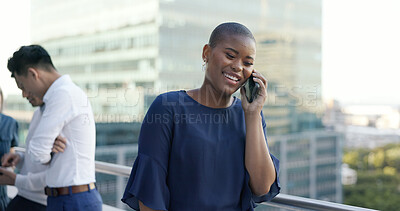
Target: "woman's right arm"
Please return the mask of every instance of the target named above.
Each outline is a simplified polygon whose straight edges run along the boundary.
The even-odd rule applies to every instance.
[[[135,210],[168,210],[170,202],[170,195],[167,183],[170,149],[173,136],[173,113],[172,108],[167,100],[162,95],[157,97],[150,107],[142,123],[138,141],[138,155],[133,166],[122,200]]]
[[[139,200],[139,205],[140,211],[157,211],[155,210],[154,210],[150,208],[149,208],[146,206]]]

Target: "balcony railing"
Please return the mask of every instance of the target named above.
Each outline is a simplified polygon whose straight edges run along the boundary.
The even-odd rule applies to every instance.
[[[369,209],[336,203],[313,199],[284,194],[280,194],[274,198],[271,202],[265,202],[261,204],[269,206],[281,208],[289,210],[309,210],[332,211],[371,211],[374,209]],[[131,171],[131,167],[103,162],[96,161],[96,172],[98,172],[118,176],[129,177]]]
[[[264,202],[260,204],[270,207],[274,207],[279,208],[285,210],[307,210],[330,211],[375,211],[372,209],[370,209],[342,204],[319,200],[296,196],[284,194],[278,194],[273,200],[269,202]],[[95,164],[96,172],[111,175],[125,177],[129,177],[131,171],[131,167],[126,166],[117,164],[108,163],[106,162],[96,161]],[[104,210],[121,210],[119,209],[110,207],[106,206]],[[25,151],[25,148],[16,147],[16,151]]]

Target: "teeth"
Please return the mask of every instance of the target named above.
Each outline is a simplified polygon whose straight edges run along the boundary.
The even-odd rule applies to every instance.
[[[238,81],[238,79],[236,77],[229,75],[225,73],[224,72],[224,76],[232,80]]]

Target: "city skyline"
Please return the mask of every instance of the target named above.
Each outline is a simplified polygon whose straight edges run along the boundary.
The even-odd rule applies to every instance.
[[[400,97],[394,95],[394,90],[400,88],[400,84],[395,81],[399,73],[395,70],[400,67],[395,61],[395,51],[400,48],[400,42],[395,39],[399,34],[399,30],[387,26],[393,25],[399,15],[395,14],[396,8],[400,8],[400,3],[395,1],[363,1],[357,0],[347,1],[342,0],[338,1],[323,1],[322,29],[322,99],[336,99],[342,103],[353,104],[385,104],[400,105]],[[0,3],[1,17],[0,26],[5,33],[1,37],[0,64],[3,68],[0,74],[0,83],[5,95],[12,94],[20,94],[6,68],[7,58],[21,45],[30,44],[30,30],[29,26],[30,2],[26,0]],[[372,8],[375,16],[369,15]],[[357,14],[353,14],[356,8]],[[18,14],[17,19],[14,14]]]

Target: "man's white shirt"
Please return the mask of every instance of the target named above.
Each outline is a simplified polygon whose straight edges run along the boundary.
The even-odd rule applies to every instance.
[[[39,163],[33,162],[30,158],[25,159],[25,153],[18,152],[20,159],[17,166],[20,170],[19,174],[16,175],[15,185],[18,189],[18,195],[38,203],[45,205],[47,204],[47,197],[44,193],[44,188],[46,185],[45,183],[47,166]],[[34,113],[31,121],[29,127],[28,133],[26,139],[26,153],[29,149],[29,144],[33,134],[40,120],[41,116],[41,109],[37,109]]]
[[[40,163],[45,164],[51,161],[46,172],[46,184],[50,187],[65,187],[75,185],[87,184],[95,181],[95,124],[92,109],[89,101],[85,93],[76,85],[72,81],[68,75],[64,75],[54,81],[45,94],[43,98],[45,108],[39,123],[29,144],[29,148],[28,153],[33,160]],[[55,153],[52,159],[50,155],[55,138],[59,135],[65,137],[67,141],[66,147],[63,153]]]

